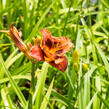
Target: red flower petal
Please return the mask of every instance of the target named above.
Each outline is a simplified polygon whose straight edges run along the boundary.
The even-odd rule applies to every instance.
[[[40,61],[44,61],[44,58],[43,53],[41,49],[40,45],[35,45],[37,46],[32,46],[30,50],[30,56],[36,60]]]
[[[55,63],[55,61],[48,63],[51,65],[55,67],[61,71],[64,72],[66,69],[68,65],[68,62],[65,56],[62,56],[60,60],[58,60],[58,63]],[[60,61],[60,62],[59,63],[59,61]]]

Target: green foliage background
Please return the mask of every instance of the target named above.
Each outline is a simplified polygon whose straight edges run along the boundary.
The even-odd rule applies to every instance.
[[[31,42],[36,37],[41,37],[41,34],[39,33],[40,29],[45,28],[49,29],[54,36],[64,36],[69,37],[72,41],[74,43],[75,47],[70,50],[66,55],[69,63],[67,70],[63,73],[55,68],[49,65],[45,62],[39,62],[34,66],[35,72],[35,81],[34,79],[35,87],[35,91],[36,92],[32,93],[30,87],[31,81],[32,63],[28,60],[26,56],[17,49],[12,41],[9,36],[3,33],[0,33],[0,109],[55,109],[109,109],[109,85],[109,24],[109,0],[0,0],[0,30],[8,30],[11,23],[14,22],[15,27],[22,33],[22,39],[26,42],[24,43]],[[32,95],[32,98],[29,96]]]

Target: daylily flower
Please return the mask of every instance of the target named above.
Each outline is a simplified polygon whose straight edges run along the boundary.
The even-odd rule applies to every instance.
[[[71,42],[69,38],[65,37],[55,37],[51,35],[50,31],[46,30],[48,29],[43,29],[40,31],[42,34],[42,41],[41,43],[39,39],[37,40],[36,38],[36,41],[34,45],[29,44],[28,47],[28,48],[26,46],[21,39],[21,38],[17,30],[13,25],[13,24],[9,27],[9,31],[6,32],[10,37],[18,48],[27,55],[29,59],[32,59],[40,61],[45,61],[49,63],[51,65],[55,67],[63,72],[65,71],[68,65],[68,62],[65,56],[63,55],[67,52],[74,46],[72,42]],[[29,48],[29,50],[27,49]]]

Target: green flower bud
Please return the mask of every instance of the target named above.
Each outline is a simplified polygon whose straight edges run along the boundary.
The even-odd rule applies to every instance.
[[[78,71],[78,65],[79,64],[75,63],[73,65],[74,70],[77,71]]]
[[[73,55],[73,63],[75,63],[79,64],[79,54],[77,50],[75,48]]]
[[[88,65],[84,63],[82,65],[83,72],[85,72],[85,74],[88,70]]]
[[[79,54],[77,50],[75,48],[73,55],[73,67],[75,71],[78,71],[79,67]]]
[[[84,34],[84,39],[86,40],[90,39],[89,38],[87,34]]]

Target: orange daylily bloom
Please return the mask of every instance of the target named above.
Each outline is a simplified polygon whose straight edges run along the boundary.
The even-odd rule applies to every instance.
[[[63,72],[66,70],[68,63],[68,62],[65,56],[62,56],[67,52],[74,46],[72,42],[71,42],[69,38],[65,37],[53,37],[50,32],[51,31],[46,30],[48,29],[43,29],[39,32],[41,32],[43,37],[42,38],[41,48],[43,52],[44,56],[44,60],[50,64]]]
[[[42,36],[42,40],[41,44],[38,38],[38,43],[36,39],[35,45],[31,45],[31,44],[28,45],[29,49],[28,51],[28,49],[21,39],[21,38],[17,30],[13,25],[12,23],[10,27],[9,26],[9,31],[0,31],[2,32],[6,32],[10,37],[18,48],[27,55],[29,59],[32,59],[40,61],[45,61],[49,63],[51,65],[55,67],[63,72],[65,71],[68,65],[68,62],[65,56],[63,55],[67,52],[74,46],[72,42],[71,42],[69,38],[65,37],[53,37],[50,32],[46,29],[43,29],[39,32],[41,32],[43,37]]]

